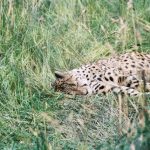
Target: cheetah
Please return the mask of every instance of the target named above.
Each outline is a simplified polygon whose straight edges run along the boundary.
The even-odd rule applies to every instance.
[[[137,96],[141,94],[142,93],[141,88],[143,84],[144,86],[143,81],[145,84],[145,92],[149,92],[150,90],[150,54],[146,54],[137,52],[133,51],[135,52],[129,52],[124,54],[116,55],[112,57],[104,59],[101,59],[96,62],[91,63],[81,66],[80,68],[65,72],[60,72],[56,71],[55,74],[56,79],[54,83],[54,87],[56,91],[63,92],[67,94],[80,95],[106,94],[110,92],[117,94],[122,93],[120,94],[125,94],[131,96]],[[142,76],[143,71],[144,73],[144,79]]]

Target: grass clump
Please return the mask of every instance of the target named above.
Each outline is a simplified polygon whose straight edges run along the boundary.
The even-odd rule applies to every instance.
[[[0,149],[93,149],[114,149],[117,144],[115,138],[119,139],[118,126],[118,108],[113,106],[116,99],[112,95],[104,96],[94,96],[90,98],[78,97],[71,99],[60,93],[55,93],[50,85],[54,80],[54,70],[68,70],[91,61],[97,60],[102,57],[119,52],[120,53],[135,50],[149,52],[150,48],[150,14],[150,0],[136,0],[132,1],[116,0],[109,1],[105,0],[98,1],[86,0],[48,0],[32,1],[28,0],[24,1],[14,0],[1,0],[0,3],[0,111]],[[138,104],[131,105],[131,113],[138,109]],[[125,115],[124,122],[125,127],[128,119]],[[134,112],[129,115],[134,118]]]

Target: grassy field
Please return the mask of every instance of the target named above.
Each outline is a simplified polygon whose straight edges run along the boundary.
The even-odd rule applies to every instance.
[[[52,82],[55,80],[54,73],[55,70],[69,70],[86,63],[100,59],[102,57],[111,55],[115,53],[121,53],[134,50],[150,52],[150,0],[132,0],[128,1],[124,0],[34,0],[1,0],[0,3],[0,149],[23,150],[43,150],[47,149],[62,150],[74,150],[113,149],[121,137],[118,130],[119,124],[119,109],[116,105],[117,101],[114,95],[86,97],[69,97],[61,93],[56,93],[51,86]],[[122,126],[126,126],[129,119],[134,120],[139,108],[137,100],[129,98],[130,111],[130,117],[124,116],[123,119],[124,122]]]

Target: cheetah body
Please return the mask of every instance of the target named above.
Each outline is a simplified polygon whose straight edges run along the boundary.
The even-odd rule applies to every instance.
[[[56,91],[60,91],[68,94],[83,95],[101,94],[105,94],[109,92],[113,92],[117,94],[119,93],[131,95],[138,95],[140,92],[140,88],[144,81],[146,84],[146,90],[149,91],[150,87],[149,83],[150,79],[149,77],[150,69],[150,54],[146,54],[135,52],[130,52],[132,53],[127,53],[100,60],[96,62],[90,64],[84,65],[77,69],[74,69],[70,71],[61,73],[62,72],[55,72],[56,80],[54,84]],[[143,75],[144,72],[144,77]]]

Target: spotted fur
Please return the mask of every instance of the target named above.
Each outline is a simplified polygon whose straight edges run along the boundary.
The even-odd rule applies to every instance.
[[[150,54],[146,54],[137,52],[130,52],[132,53],[127,53],[100,60],[96,62],[90,64],[84,65],[77,69],[74,69],[70,71],[61,73],[62,72],[55,72],[56,80],[54,84],[55,89],[56,91],[60,91],[68,94],[83,95],[101,94],[105,94],[109,92],[125,94],[132,96],[133,95],[139,95],[141,92],[140,88],[141,88],[143,84],[143,79],[144,81],[145,79],[146,89],[148,92],[150,89]],[[144,72],[144,79],[142,77],[142,72]]]

